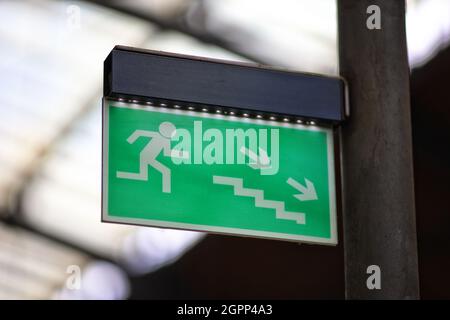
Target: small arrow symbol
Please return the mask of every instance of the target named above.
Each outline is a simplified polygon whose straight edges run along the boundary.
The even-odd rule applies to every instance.
[[[261,148],[259,148],[259,156],[254,152],[243,146],[240,148],[240,152],[247,156],[251,159],[251,162],[247,164],[252,168],[255,169],[266,169],[270,168],[270,160],[265,150]]]
[[[316,191],[313,183],[309,180],[305,178],[306,186],[306,187],[302,185],[298,182],[292,178],[287,179],[287,183],[297,190],[301,192],[301,194],[298,194],[292,195],[296,198],[301,201],[305,201],[316,200],[318,199]]]

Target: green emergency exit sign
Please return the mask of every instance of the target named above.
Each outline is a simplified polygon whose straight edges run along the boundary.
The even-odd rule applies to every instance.
[[[102,221],[214,232],[316,243],[337,244],[336,219],[335,183],[332,129],[226,115],[218,109],[216,114],[122,103],[105,100],[103,111],[103,168]]]

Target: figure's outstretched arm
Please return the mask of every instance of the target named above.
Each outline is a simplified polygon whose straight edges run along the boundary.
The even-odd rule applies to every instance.
[[[171,155],[171,147],[170,140],[166,140],[163,146],[163,152],[164,156],[170,157]]]
[[[127,142],[131,144],[135,142],[138,138],[142,136],[145,137],[153,138],[157,136],[158,134],[158,133],[150,131],[142,130],[136,130],[128,137]]]
[[[166,141],[168,142],[164,145],[163,155],[168,157],[184,159],[188,159],[190,154],[188,153],[190,152],[176,149],[171,149],[170,141]]]
[[[171,151],[170,149],[170,155],[167,156],[170,156],[171,158],[184,159],[189,159],[190,155],[191,156],[189,151],[180,150],[176,149],[172,149]]]
[[[172,149],[170,153],[170,155],[172,158],[185,159],[189,159],[190,155],[190,152],[182,150]]]

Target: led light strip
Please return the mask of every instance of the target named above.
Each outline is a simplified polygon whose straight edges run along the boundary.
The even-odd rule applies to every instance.
[[[185,110],[197,112],[209,113],[213,113],[227,115],[237,117],[250,118],[254,118],[262,120],[266,120],[290,123],[295,123],[303,125],[309,125],[314,126],[318,125],[316,120],[312,119],[308,119],[296,117],[280,115],[277,116],[268,114],[256,113],[248,111],[238,111],[232,110],[228,111],[222,107],[217,107],[200,105],[196,107],[191,104],[187,105],[183,105],[183,103],[179,103],[164,101],[164,102],[156,100],[146,100],[144,101],[135,99],[117,98],[109,98],[107,99],[118,101],[118,102],[135,104],[144,106],[147,105],[154,107],[171,108],[181,110]]]

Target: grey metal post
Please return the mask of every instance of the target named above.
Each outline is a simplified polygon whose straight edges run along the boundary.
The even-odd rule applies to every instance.
[[[412,145],[409,90],[409,69],[407,57],[405,26],[405,2],[401,0],[338,0],[339,59],[341,75],[348,80],[351,116],[348,122],[341,127],[343,183],[343,206],[346,297],[350,299],[419,299],[419,289],[414,196]],[[380,266],[381,275],[381,289],[368,289],[366,281],[371,274],[365,273],[370,265]],[[371,5],[378,5],[381,11],[381,29],[369,29],[365,23],[371,15],[366,9]]]

